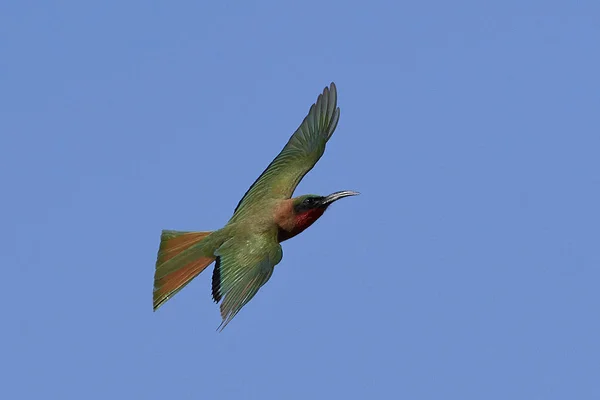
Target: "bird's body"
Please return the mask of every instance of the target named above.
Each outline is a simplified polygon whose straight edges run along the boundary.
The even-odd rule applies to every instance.
[[[157,259],[154,286],[154,310],[158,308],[212,263],[216,262],[212,280],[212,294],[215,302],[221,302],[222,330],[270,277],[275,266],[281,261],[283,253],[280,243],[297,235],[314,223],[335,200],[359,193],[348,191],[337,192],[328,196],[308,195],[291,198],[294,190],[302,178],[317,162],[325,150],[325,145],[335,130],[339,117],[336,88],[332,82],[331,89],[326,88],[311,108],[308,115],[280,153],[254,183],[239,202],[230,221],[221,229],[213,232],[199,232],[163,231]]]

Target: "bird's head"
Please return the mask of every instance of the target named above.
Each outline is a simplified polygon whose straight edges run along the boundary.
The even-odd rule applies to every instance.
[[[286,201],[287,207],[282,208],[280,214],[276,216],[276,220],[280,228],[279,236],[278,237],[280,242],[288,239],[298,234],[306,229],[322,216],[325,210],[334,202],[344,197],[358,195],[358,192],[350,191],[338,191],[327,196],[311,195],[303,195]]]
[[[335,192],[327,196],[321,196],[312,194],[300,196],[294,199],[293,206],[294,212],[296,215],[300,215],[308,213],[312,211],[320,211],[321,214],[333,203],[338,200],[345,197],[358,195],[358,192],[345,190],[347,191],[343,191]]]

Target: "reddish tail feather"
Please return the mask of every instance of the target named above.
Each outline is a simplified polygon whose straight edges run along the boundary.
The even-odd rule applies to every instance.
[[[162,232],[155,273],[153,299],[153,307],[155,311],[165,302],[178,292],[216,259],[213,257],[201,257],[181,265],[165,264],[166,262],[205,239],[212,232],[186,232],[166,230]]]

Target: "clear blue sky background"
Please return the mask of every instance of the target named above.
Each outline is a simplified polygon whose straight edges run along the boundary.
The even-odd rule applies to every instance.
[[[437,1],[415,2],[281,1],[81,2],[2,2],[0,6],[0,146],[3,306],[1,373],[3,395],[8,399],[370,399],[600,399],[599,241],[600,237],[600,4],[596,1]],[[152,280],[160,229],[213,230],[223,226],[243,193],[282,147],[326,84],[337,83],[342,119],[323,159],[301,184],[297,193],[328,193],[345,188],[361,191],[363,195],[338,202],[313,228],[284,245],[284,258],[270,281],[221,334],[215,332],[221,318],[210,297],[210,272],[203,274],[155,314],[151,306]]]

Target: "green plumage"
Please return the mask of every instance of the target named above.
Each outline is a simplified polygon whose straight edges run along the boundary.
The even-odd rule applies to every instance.
[[[277,243],[275,235],[261,234],[251,234],[247,236],[238,235],[231,238],[216,250],[215,254],[219,259],[218,268],[212,278],[218,275],[218,280],[213,282],[213,297],[217,300],[223,299],[221,306],[221,313],[223,320],[220,328],[223,329],[240,310],[257,293],[261,286],[265,284],[271,276],[274,268],[281,260],[283,254],[281,246]]]
[[[276,265],[281,261],[283,253],[278,239],[285,223],[293,224],[293,220],[277,213],[293,212],[294,207],[290,205],[289,212],[283,205],[292,195],[299,182],[314,166],[324,153],[326,144],[332,135],[339,121],[340,111],[337,105],[337,90],[333,82],[318,98],[301,124],[281,151],[254,183],[239,202],[232,217],[225,227],[191,244],[174,241],[162,243],[155,277],[162,279],[158,287],[155,280],[155,300],[160,299],[159,305],[187,284],[201,268],[193,265],[194,259],[217,260],[213,276],[212,290],[215,301],[220,302],[222,321],[220,328],[224,328],[270,278]],[[161,260],[161,254],[169,254]],[[322,207],[327,207],[329,203],[323,203]],[[290,236],[297,234],[291,231]]]

